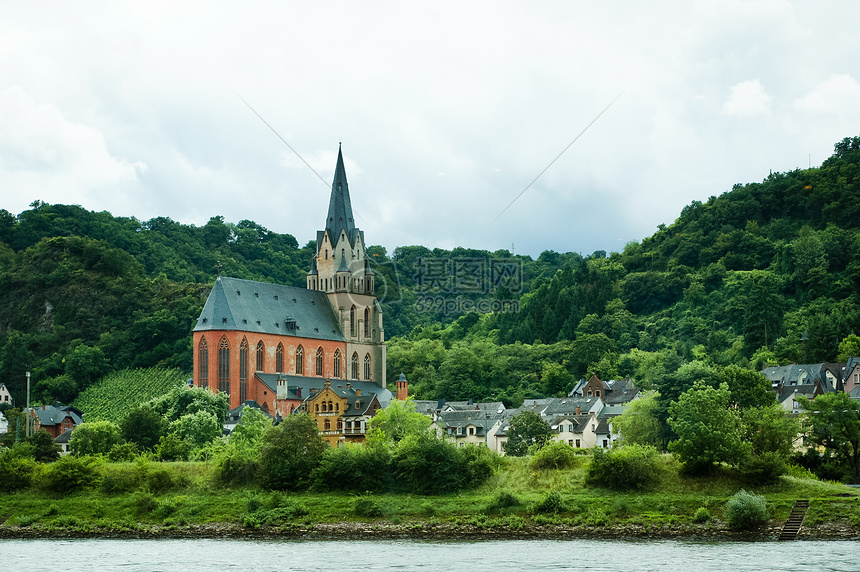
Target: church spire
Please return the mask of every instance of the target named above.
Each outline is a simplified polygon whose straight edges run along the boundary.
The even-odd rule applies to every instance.
[[[344,230],[351,245],[355,243],[355,227],[341,147],[339,143],[338,157],[333,181],[327,220],[325,229],[334,245],[338,240],[342,229]]]

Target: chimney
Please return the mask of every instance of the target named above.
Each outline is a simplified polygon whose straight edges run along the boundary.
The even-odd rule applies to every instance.
[[[357,388],[356,388],[355,392],[356,396],[361,396],[361,390]]]
[[[396,383],[396,399],[402,401],[406,401],[408,394],[408,382],[404,374],[401,373]]]
[[[576,406],[576,415],[581,415],[581,408],[580,406]]]
[[[296,390],[296,394],[298,399],[300,399],[302,398],[301,393],[302,395],[302,389],[299,387],[297,387]]]

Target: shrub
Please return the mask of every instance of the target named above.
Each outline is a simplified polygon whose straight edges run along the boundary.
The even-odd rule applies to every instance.
[[[786,464],[782,457],[777,453],[773,452],[766,452],[759,455],[750,455],[743,459],[739,466],[739,471],[742,478],[748,483],[755,486],[765,485],[774,483],[778,481],[780,476],[786,473],[788,469]]]
[[[86,455],[107,454],[114,445],[121,442],[121,436],[119,427],[115,424],[109,421],[97,421],[93,422],[88,422],[78,425],[73,431],[70,438],[69,443],[70,448],[74,455]]]
[[[309,515],[309,511],[304,505],[290,502],[284,506],[273,508],[266,510],[259,510],[253,513],[259,525],[275,526],[279,526],[298,518]]]
[[[138,445],[132,442],[125,442],[127,443],[114,444],[111,448],[108,454],[108,460],[112,462],[130,462],[139,455]]]
[[[61,450],[60,446],[54,443],[53,439],[45,429],[41,429],[25,440],[33,447],[33,457],[37,462],[48,463],[55,461],[60,458],[60,454]]]
[[[308,414],[289,415],[276,427],[266,430],[260,461],[259,473],[263,484],[272,489],[287,490],[307,488],[310,484],[310,473],[320,464],[328,444],[320,437],[316,421]]]
[[[396,485],[401,491],[424,495],[445,493],[462,489],[466,482],[459,449],[453,443],[430,435],[409,436],[398,443],[392,455],[391,463]]]
[[[28,488],[31,484],[39,466],[34,459],[27,455],[28,448],[17,446],[12,448],[0,450],[0,492],[12,492]]]
[[[47,466],[42,477],[42,487],[47,490],[60,493],[67,493],[77,491],[98,484],[98,475],[97,470],[100,463],[96,458],[87,456],[79,457],[68,455]]]
[[[149,471],[146,476],[146,486],[151,493],[158,494],[184,487],[188,484],[188,478],[184,475],[180,474],[165,467],[158,467]]]
[[[805,467],[798,465],[792,464],[787,465],[787,474],[790,476],[803,479],[818,480],[818,478],[812,471]]]
[[[704,506],[698,508],[695,512],[692,518],[692,521],[699,524],[707,522],[711,519],[710,511]]]
[[[136,491],[131,498],[131,503],[136,509],[139,514],[147,514],[157,509],[158,507],[158,503],[155,499],[152,494],[144,491]]]
[[[739,529],[747,529],[765,523],[769,518],[769,514],[765,497],[757,495],[742,490],[739,491],[728,500],[725,506],[724,513],[726,520],[730,528]]]
[[[522,505],[521,500],[513,494],[507,491],[499,491],[494,496],[490,503],[485,507],[484,512],[487,514],[493,514],[501,512],[507,509]]]
[[[532,507],[532,513],[552,513],[557,514],[566,510],[565,504],[560,494],[555,491],[550,491],[543,496],[541,500],[535,503]]]
[[[176,512],[177,508],[177,504],[174,500],[170,499],[164,499],[157,502],[156,508],[154,512],[158,517],[163,519],[172,515]]]
[[[216,455],[213,476],[215,482],[223,486],[238,486],[251,484],[256,481],[259,469],[259,450],[255,447],[236,444],[232,442]]]
[[[845,462],[834,460],[824,462],[813,471],[819,479],[824,481],[845,482],[851,482],[852,478],[850,469]]]
[[[355,499],[353,506],[353,512],[356,516],[363,517],[377,517],[381,516],[383,512],[381,507],[376,500],[368,496],[360,496]]]
[[[539,449],[532,458],[531,465],[534,470],[563,469],[570,468],[575,465],[577,459],[575,449],[571,446],[565,443],[557,441],[553,441]]]
[[[659,456],[655,448],[636,444],[629,444],[616,449],[595,449],[586,474],[586,484],[590,486],[603,487],[618,490],[643,489],[649,487],[658,480],[660,471],[659,462]]]
[[[347,444],[343,447],[327,449],[319,465],[312,473],[313,489],[321,491],[344,491],[355,492],[389,490],[393,487],[390,466],[391,460],[387,445],[381,444],[364,446],[360,445]]]
[[[250,495],[246,501],[246,511],[250,513],[256,512],[262,507],[263,503],[258,495]]]
[[[188,460],[191,448],[189,443],[177,435],[172,433],[161,437],[156,449],[156,456],[159,461],[183,461]]]
[[[499,465],[501,457],[487,447],[470,444],[463,448],[458,449],[463,466],[464,474],[464,481],[463,486],[467,488],[474,488],[479,486],[485,482],[493,473],[495,467]]]

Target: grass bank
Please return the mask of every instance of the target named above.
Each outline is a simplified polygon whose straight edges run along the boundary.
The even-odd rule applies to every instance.
[[[87,488],[71,493],[48,492],[38,487],[0,496],[0,536],[145,535],[191,536],[315,534],[349,537],[380,534],[424,536],[431,534],[453,537],[476,534],[545,535],[713,536],[731,534],[725,523],[724,508],[728,498],[742,488],[767,497],[770,523],[753,533],[761,538],[778,532],[796,499],[811,500],[804,529],[809,537],[854,537],[860,535],[860,499],[854,488],[817,480],[799,470],[766,487],[749,487],[727,468],[705,477],[685,476],[672,456],[662,456],[660,480],[645,491],[621,492],[585,485],[585,470],[590,458],[582,455],[571,469],[534,470],[528,458],[507,458],[486,484],[476,490],[449,495],[363,494],[264,491],[258,488],[225,489],[213,486],[212,467],[209,463],[101,463]]]

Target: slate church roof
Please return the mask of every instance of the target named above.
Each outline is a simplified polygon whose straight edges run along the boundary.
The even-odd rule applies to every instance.
[[[336,341],[345,341],[336,316],[325,293],[300,287],[286,286],[226,277],[218,277],[195,326],[194,331],[220,330],[232,330]]]

